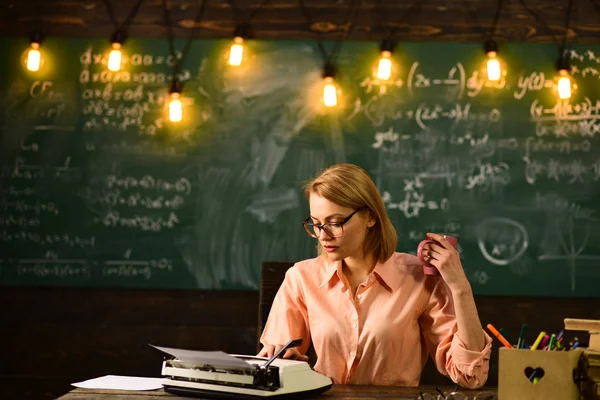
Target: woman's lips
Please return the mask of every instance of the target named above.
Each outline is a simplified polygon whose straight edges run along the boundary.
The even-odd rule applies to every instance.
[[[332,252],[336,250],[337,250],[338,247],[336,246],[323,246],[326,251],[328,252]]]

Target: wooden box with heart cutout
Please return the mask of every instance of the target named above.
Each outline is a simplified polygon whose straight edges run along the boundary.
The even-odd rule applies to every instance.
[[[579,400],[579,389],[574,377],[574,372],[582,355],[582,351],[578,349],[571,351],[558,351],[528,350],[504,348],[499,348],[499,381],[498,390],[499,400],[517,400],[521,399],[532,400]]]

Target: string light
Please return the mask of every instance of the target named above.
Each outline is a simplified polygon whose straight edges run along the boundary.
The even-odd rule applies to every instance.
[[[501,77],[505,71],[503,71],[500,61],[497,56],[498,50],[498,46],[494,40],[487,40],[484,44],[484,51],[488,58],[486,62],[486,67],[487,79],[490,81],[499,81]]]
[[[334,73],[332,65],[326,65],[323,70],[324,85],[323,94],[323,101],[325,106],[329,107],[333,107],[337,105],[337,88],[334,81]]]
[[[245,26],[241,25],[236,28],[234,35],[233,43],[230,48],[229,59],[229,65],[238,66],[242,63],[243,59],[244,49],[244,37],[246,36],[247,30]]]
[[[391,58],[393,47],[393,43],[389,40],[384,40],[381,45],[381,56],[379,60],[377,70],[375,75],[378,80],[386,81],[390,79],[392,72],[392,62]]]
[[[115,72],[120,70],[121,66],[122,55],[121,48],[125,41],[126,37],[125,33],[121,30],[116,30],[113,34],[111,38],[112,48],[109,55],[107,66],[109,70]]]
[[[40,69],[42,61],[41,53],[40,49],[41,43],[43,39],[43,35],[39,31],[35,31],[30,38],[30,48],[27,54],[26,66],[29,71],[36,72]]]
[[[169,120],[172,122],[181,122],[183,115],[183,105],[181,99],[182,86],[180,81],[174,77],[169,86],[169,102],[168,106],[169,110]]]
[[[567,57],[564,52],[559,58],[557,65],[558,74],[555,86],[558,96],[562,100],[566,100],[571,98],[573,91],[575,91],[577,87],[573,81],[569,73],[570,68]]]

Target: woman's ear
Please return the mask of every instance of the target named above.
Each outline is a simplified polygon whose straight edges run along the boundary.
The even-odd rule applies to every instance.
[[[367,223],[367,227],[370,228],[374,226],[376,222],[376,218],[369,214],[369,217]]]

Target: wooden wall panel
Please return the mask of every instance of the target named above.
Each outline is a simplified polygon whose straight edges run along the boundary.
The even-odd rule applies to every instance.
[[[380,41],[390,29],[396,30],[394,38],[400,41],[480,41],[489,33],[497,6],[496,0],[431,0],[427,1],[391,0],[304,0],[311,20],[310,29],[297,0],[271,0],[259,9],[262,0],[233,0],[238,13],[234,13],[226,0],[207,0],[204,17],[200,23],[194,23],[200,1],[170,0],[166,3],[171,16],[175,37],[186,37],[190,34],[198,38],[230,38],[238,22],[245,21],[252,15],[250,23],[255,37],[261,39],[341,39],[349,27],[348,18],[354,3],[356,10],[349,39]],[[35,0],[24,2],[0,0],[0,35],[26,35],[35,27],[41,28],[47,35],[91,37],[109,37],[114,29],[103,1],[95,0],[70,1],[58,0]],[[561,42],[563,37],[567,0],[504,0],[496,32],[498,41]],[[597,43],[600,33],[600,5],[592,0],[575,2],[568,34],[570,40],[581,43]],[[145,0],[130,25],[129,34],[134,37],[168,37],[161,0]],[[117,24],[123,23],[137,0],[110,0]]]
[[[231,353],[254,354],[256,346],[259,296],[257,292],[182,291],[115,289],[40,288],[19,288],[3,287],[0,291],[0,301],[4,306],[0,318],[0,339],[3,361],[0,365],[0,399],[53,399],[71,389],[70,382],[108,374],[159,376],[162,354],[147,344],[152,344],[203,350],[219,349]],[[529,341],[539,330],[556,331],[562,329],[564,317],[600,319],[600,299],[567,299],[488,296],[477,296],[476,300],[482,324],[492,323],[497,327],[503,327],[511,338],[515,338],[523,321],[529,324]],[[423,373],[422,382],[430,384],[448,384],[448,379],[440,375],[430,362]],[[497,364],[499,343],[495,341],[488,384],[497,385]],[[567,341],[579,332],[570,332],[566,336]]]

